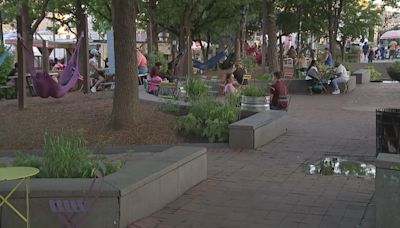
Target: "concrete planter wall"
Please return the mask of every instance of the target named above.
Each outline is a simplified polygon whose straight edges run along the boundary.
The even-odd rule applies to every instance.
[[[400,212],[400,154],[394,154],[380,153],[376,161],[376,170],[377,170],[375,183],[376,203],[376,228],[396,228],[400,227],[400,217],[398,216]]]
[[[191,147],[172,147],[149,158],[135,163],[129,162],[119,171],[104,178],[101,188],[101,195],[97,200],[94,208],[79,227],[114,228],[125,228],[129,224],[162,208],[168,203],[174,200],[190,188],[206,178],[207,174],[207,160],[205,148]],[[92,179],[31,179],[30,183],[31,191],[31,228],[62,227],[62,222],[50,210],[48,203],[49,199],[64,198],[82,198],[86,190],[87,192]],[[8,207],[1,207],[0,228],[10,228],[25,227],[20,219]],[[11,200],[19,209],[24,210],[24,191],[21,187],[13,196]],[[5,182],[0,185],[0,193],[5,194],[16,184],[11,182]],[[97,181],[94,189],[100,189],[100,181]]]
[[[371,79],[371,75],[369,70],[365,69],[361,69],[352,73],[352,76],[356,76],[356,84],[364,84],[369,83]]]

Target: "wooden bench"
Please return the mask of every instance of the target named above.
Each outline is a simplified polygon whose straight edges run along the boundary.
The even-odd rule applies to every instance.
[[[249,117],[236,122],[229,125],[229,143],[230,147],[234,148],[238,148],[255,149],[264,145],[270,142],[274,139],[287,132],[287,128],[286,121],[287,116],[287,112],[283,111],[277,111],[271,110],[267,112],[261,112],[253,115]]]

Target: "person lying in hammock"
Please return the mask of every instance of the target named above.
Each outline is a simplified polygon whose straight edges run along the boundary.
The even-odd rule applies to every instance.
[[[91,89],[91,92],[95,93],[97,90],[97,88],[105,79],[104,75],[99,71],[98,60],[99,54],[97,50],[96,49],[92,49],[90,52],[89,67],[89,72],[90,78],[93,78],[94,82],[94,84]]]

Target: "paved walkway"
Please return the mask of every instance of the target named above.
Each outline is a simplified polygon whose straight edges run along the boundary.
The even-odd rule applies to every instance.
[[[228,228],[243,227],[286,227],[291,228],[300,227],[311,228],[316,227],[329,228],[334,227],[349,228],[360,227],[364,228],[375,227],[374,180],[354,177],[307,175],[304,171],[305,164],[317,161],[327,156],[338,156],[356,160],[373,162],[375,153],[375,109],[381,107],[400,107],[400,84],[370,84],[362,86],[357,85],[356,90],[347,95],[332,95],[294,96],[291,103],[288,133],[257,150],[233,150],[228,148],[208,149],[208,179],[193,188],[158,212],[129,226],[132,227],[224,227]]]

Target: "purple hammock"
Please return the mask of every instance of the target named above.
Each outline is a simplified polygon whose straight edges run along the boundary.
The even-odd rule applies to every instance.
[[[32,81],[35,91],[39,97],[44,98],[52,97],[55,98],[61,98],[74,86],[77,81],[79,77],[79,70],[78,66],[79,60],[79,52],[81,41],[83,37],[82,35],[78,41],[73,53],[67,64],[65,68],[60,74],[58,81],[57,83],[49,74],[48,70],[41,72],[37,72],[34,67],[34,58],[32,48],[30,51],[23,43],[24,51],[27,57],[27,69],[31,76]]]

